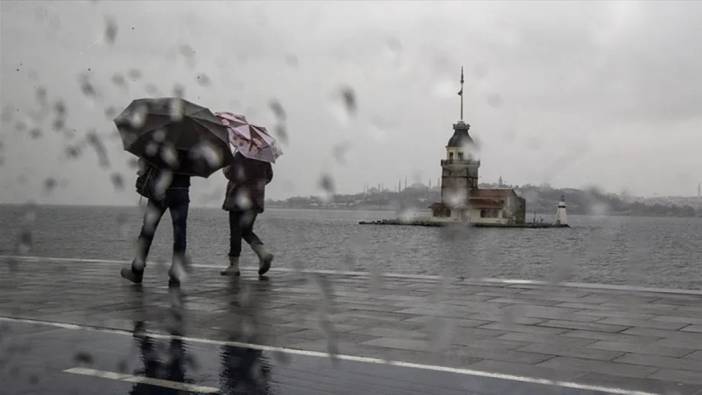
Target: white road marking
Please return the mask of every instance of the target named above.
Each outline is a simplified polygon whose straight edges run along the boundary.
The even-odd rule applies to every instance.
[[[570,282],[562,282],[556,283],[538,280],[493,278],[466,278],[462,280],[468,284],[489,284],[513,286],[554,286],[602,290],[645,292],[656,293],[679,294],[702,296],[702,290],[648,287],[592,283]],[[435,275],[407,274],[397,273],[374,273],[358,271],[318,270],[274,267],[269,270],[276,272],[287,272],[311,274],[343,275],[350,276],[369,277],[377,275],[388,278],[397,278],[440,281],[446,277]],[[124,264],[131,261],[123,260],[50,257],[30,256],[0,255],[0,259],[20,261],[28,263],[37,263],[49,261],[56,262],[76,262],[106,264]],[[225,265],[193,264],[193,268],[216,269],[222,269]],[[244,266],[241,270],[256,271],[259,267],[251,266]]]
[[[168,380],[145,377],[100,370],[80,367],[75,367],[62,371],[68,373],[102,378],[133,383],[140,383],[167,388],[184,391],[203,393],[218,393],[219,389],[217,388],[197,385]]]
[[[346,361],[401,367],[458,374],[534,384],[540,384],[580,390],[595,391],[621,395],[658,395],[654,393],[627,389],[540,378],[469,369],[382,359],[382,358],[341,354],[332,354],[325,352],[298,349],[241,342],[173,335],[153,332],[145,332],[146,335],[156,339],[176,339],[193,343],[223,345],[262,351],[277,352],[311,357],[330,358]],[[50,321],[4,317],[0,316],[0,321],[48,326],[64,329],[93,331],[128,336],[134,336],[131,331],[76,324],[69,324]]]

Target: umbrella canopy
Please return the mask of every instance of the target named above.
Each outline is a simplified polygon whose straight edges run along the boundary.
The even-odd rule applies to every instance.
[[[229,148],[228,132],[217,117],[208,109],[179,98],[135,99],[114,121],[120,134],[125,150],[145,159],[160,168],[165,168],[178,173],[206,177],[227,164],[231,159],[232,155]]]
[[[282,151],[273,137],[268,132],[265,127],[260,126],[249,123],[244,116],[227,112],[217,112],[216,115],[227,129],[229,147],[232,154],[240,153],[247,158],[273,163],[282,153]]]

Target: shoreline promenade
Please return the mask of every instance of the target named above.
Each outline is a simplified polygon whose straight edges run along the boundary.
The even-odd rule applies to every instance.
[[[115,367],[94,368],[102,361],[130,351],[113,345],[142,333],[157,339],[174,339],[201,346],[199,359],[209,359],[207,347],[229,346],[270,354],[274,365],[306,371],[307,383],[284,381],[287,389],[321,386],[320,392],[334,391],[333,379],[322,383],[314,371],[328,371],[330,375],[364,371],[374,372],[356,377],[358,388],[382,388],[392,382],[395,393],[426,393],[421,386],[433,381],[440,385],[435,393],[537,393],[702,394],[702,291],[657,289],[589,284],[553,284],[516,280],[480,280],[444,278],[433,276],[323,271],[299,271],[274,267],[267,278],[259,281],[253,268],[244,268],[241,278],[232,280],[218,276],[219,265],[195,265],[180,290],[168,290],[166,268],[149,264],[141,287],[119,279],[119,261],[84,259],[4,256],[0,258],[0,329],[0,358],[3,365],[33,366],[31,349],[26,353],[7,353],[7,345],[31,335],[33,347],[41,347],[44,338],[60,349],[62,336],[82,336],[97,345],[80,359],[71,344],[65,344],[66,363],[56,361],[56,377],[93,376],[104,382],[134,382],[136,376],[108,374]],[[222,385],[203,371],[202,382],[181,384],[194,392],[213,392]],[[326,370],[317,367],[323,360],[337,367]],[[175,379],[152,383],[179,386]]]

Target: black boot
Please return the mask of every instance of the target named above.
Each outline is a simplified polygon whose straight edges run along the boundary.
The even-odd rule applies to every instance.
[[[178,254],[174,255],[171,266],[168,272],[169,278],[168,287],[178,287],[181,285],[181,281],[184,280],[190,268],[190,262],[189,258],[185,255]]]
[[[230,256],[229,259],[229,263],[228,267],[221,271],[219,272],[223,276],[240,276],[239,263],[239,257],[234,257]]]
[[[264,275],[270,269],[274,256],[270,253],[264,248],[263,244],[252,244],[251,246],[255,253],[259,259],[259,268],[258,272],[259,276]]]
[[[120,272],[120,276],[134,283],[139,284],[143,281],[143,266],[141,270],[135,269],[134,261],[131,264],[122,268]]]

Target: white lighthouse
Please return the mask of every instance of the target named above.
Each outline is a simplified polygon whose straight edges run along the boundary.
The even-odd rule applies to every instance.
[[[562,194],[561,198],[558,204],[556,213],[555,224],[558,225],[566,225],[568,224],[567,219],[566,207],[565,198]]]

